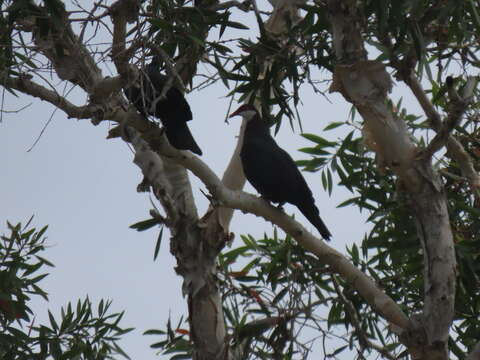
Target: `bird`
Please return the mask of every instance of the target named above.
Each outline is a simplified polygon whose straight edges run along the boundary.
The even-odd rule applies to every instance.
[[[330,240],[332,235],[320,217],[319,211],[314,202],[313,194],[291,156],[276,143],[270,133],[268,124],[263,120],[254,106],[249,104],[243,104],[228,117],[241,116],[246,120],[246,126],[240,154],[241,161],[245,176],[249,182],[266,201],[279,204],[280,208],[285,202],[295,205],[300,211],[318,231],[325,240]]]
[[[187,125],[188,121],[192,120],[193,116],[189,105],[181,91],[176,87],[172,85],[166,93],[164,98],[161,97],[162,91],[169,78],[159,72],[159,62],[154,58],[142,71],[137,82],[124,89],[124,93],[128,99],[144,117],[151,115],[161,120],[163,126],[168,140],[172,146],[180,150],[189,150],[201,156],[202,152],[195,141]]]

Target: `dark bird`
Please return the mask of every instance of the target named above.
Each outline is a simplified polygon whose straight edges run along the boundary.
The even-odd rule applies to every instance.
[[[135,106],[140,113],[146,117],[152,115],[161,120],[164,127],[167,138],[172,146],[180,150],[189,150],[197,154],[202,155],[202,151],[196,143],[187,125],[187,121],[192,120],[192,113],[189,105],[181,91],[174,86],[170,87],[163,98],[161,97],[162,91],[168,79],[168,77],[160,73],[157,61],[155,59],[143,69],[141,75],[137,81],[138,83],[132,85],[124,90],[126,96]]]
[[[313,195],[300,171],[289,154],[277,145],[270,133],[268,125],[262,120],[258,112],[252,105],[244,104],[237,109],[230,117],[240,115],[247,121],[242,148],[240,154],[243,168],[246,178],[265,200],[279,204],[290,203],[296,206],[302,213],[316,228],[325,240],[330,240],[331,234],[319,215],[319,209],[315,206]]]

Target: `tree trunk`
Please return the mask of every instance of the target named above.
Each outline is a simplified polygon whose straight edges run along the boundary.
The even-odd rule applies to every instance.
[[[366,140],[381,159],[381,165],[390,167],[398,176],[410,199],[424,256],[424,268],[425,298],[424,309],[419,322],[412,322],[411,329],[401,337],[414,359],[448,359],[448,337],[454,314],[455,272],[456,265],[453,238],[449,221],[446,199],[441,181],[431,164],[431,158],[423,156],[421,150],[415,147],[403,121],[395,117],[387,105],[387,94],[390,90],[391,80],[383,65],[375,61],[368,61],[362,37],[362,20],[353,0],[337,1],[330,0],[329,9],[333,32],[334,47],[338,63],[336,67],[331,91],[338,91],[357,108],[364,120]]]

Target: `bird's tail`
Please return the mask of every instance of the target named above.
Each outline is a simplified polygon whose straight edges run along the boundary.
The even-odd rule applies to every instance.
[[[328,241],[330,240],[331,234],[325,224],[322,220],[319,215],[319,211],[315,204],[311,203],[311,204],[302,205],[298,207],[304,216],[308,219],[311,224],[315,226],[315,227],[323,238]]]
[[[167,137],[171,145],[176,148],[180,150],[189,150],[199,155],[203,155],[201,150],[195,141],[186,123],[182,121],[177,123],[173,126],[165,126],[165,132]]]

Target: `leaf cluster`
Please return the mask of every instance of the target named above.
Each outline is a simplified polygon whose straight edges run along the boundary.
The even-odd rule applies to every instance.
[[[0,359],[16,360],[47,359],[61,360],[76,359],[92,360],[111,359],[114,354],[129,358],[116,342],[122,335],[132,330],[118,327],[123,313],[110,313],[111,301],[101,300],[95,312],[89,299],[79,300],[75,306],[69,303],[61,311],[60,316],[56,317],[48,310],[49,324],[35,324],[35,315],[28,305],[32,295],[37,295],[48,301],[47,293],[40,287],[40,283],[48,274],[43,272],[45,267],[54,265],[40,255],[45,249],[45,234],[47,225],[38,231],[30,226],[31,219],[24,227],[21,223],[14,225],[7,223],[9,235],[2,235],[0,242]]]
[[[357,206],[359,210],[368,212],[368,222],[373,226],[363,239],[360,249],[353,245],[349,250],[353,262],[376,281],[394,301],[401,305],[406,313],[417,313],[422,311],[424,294],[423,281],[423,256],[413,217],[410,210],[408,197],[391,172],[386,169],[372,155],[364,137],[356,130],[351,130],[345,137],[336,141],[331,141],[314,134],[303,134],[314,145],[300,150],[312,157],[298,162],[305,170],[321,172],[321,178],[324,189],[330,192],[335,185],[344,187],[351,192],[353,196],[340,203],[338,207]],[[444,183],[449,206],[450,219],[454,235],[458,266],[457,290],[455,307],[456,318],[451,349],[459,358],[463,358],[465,351],[461,348],[472,349],[478,337],[480,323],[477,315],[479,310],[479,281],[480,269],[478,265],[479,223],[478,199],[462,176],[458,165],[447,156],[438,160],[437,167]],[[416,140],[420,147],[428,141],[428,135],[420,118],[407,113],[399,101],[393,108],[417,136]],[[476,159],[477,140],[469,135],[477,131],[477,121],[469,115],[470,119],[457,128],[465,148]],[[350,121],[333,123],[324,128],[327,132],[335,128],[350,128],[359,126],[353,115]],[[370,329],[376,327],[375,322],[379,321],[378,316],[363,313],[362,322],[366,321]],[[375,331],[380,340],[384,331]],[[355,300],[361,302],[360,297]]]
[[[330,351],[325,349],[326,355],[334,357],[343,352],[354,352],[361,358],[371,350],[367,347],[357,346],[365,337],[372,340],[377,339],[382,345],[391,350],[397,349],[400,345],[374,313],[370,311],[361,298],[347,283],[335,278],[331,270],[323,265],[316,257],[307,253],[289,237],[279,238],[275,229],[272,237],[266,235],[262,238],[256,239],[249,235],[242,235],[243,244],[236,248],[224,251],[219,255],[218,275],[222,291],[225,319],[229,335],[231,349],[240,349],[244,358],[255,359],[281,358],[286,359],[308,359],[314,345],[331,337],[338,337],[337,333],[346,332],[337,340],[340,344]],[[189,338],[190,334],[181,320],[173,328],[170,319],[165,330],[149,330],[145,334],[162,336],[162,340],[154,343],[152,347],[160,349],[162,354],[172,354],[171,359],[185,359],[192,355],[193,344]],[[350,259],[359,266],[365,265],[357,247],[353,246],[349,251]],[[358,325],[357,318],[361,318]]]

